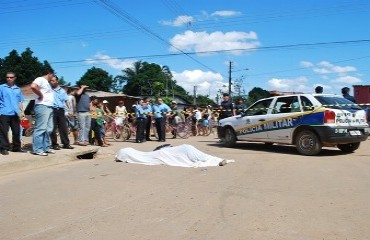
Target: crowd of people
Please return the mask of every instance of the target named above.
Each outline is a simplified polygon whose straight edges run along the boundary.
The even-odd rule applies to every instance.
[[[110,111],[107,99],[100,102],[96,96],[89,96],[86,91],[88,86],[82,85],[76,90],[69,88],[65,91],[59,84],[59,80],[52,69],[46,69],[41,76],[37,78],[31,83],[30,88],[36,96],[34,110],[34,117],[35,123],[32,142],[32,153],[41,156],[46,156],[50,154],[55,154],[55,150],[66,149],[75,149],[72,145],[87,146],[91,144],[106,147],[110,145],[106,139],[106,132],[113,120],[118,125],[122,125],[126,122],[135,119],[136,129],[136,143],[151,141],[151,127],[153,121],[157,132],[159,142],[166,142],[165,126],[167,121],[175,128],[181,122],[192,121],[194,128],[194,136],[199,134],[198,126],[200,122],[208,128],[211,120],[217,121],[231,116],[237,115],[247,108],[242,98],[238,99],[234,104],[228,93],[224,93],[220,105],[214,110],[210,105],[200,110],[196,105],[191,108],[179,109],[176,101],[172,101],[170,106],[164,103],[162,98],[157,98],[154,103],[147,97],[139,100],[134,106],[134,113],[129,113],[123,100],[119,101],[113,113]],[[22,103],[24,99],[21,89],[15,83],[17,75],[13,72],[6,72],[6,83],[0,85],[0,154],[8,155],[9,151],[18,152],[24,152],[21,146],[21,134],[20,119],[25,118],[24,109]],[[343,97],[355,103],[357,103],[353,96],[349,95],[349,88],[345,86],[342,90]],[[315,94],[323,94],[323,87],[319,86],[315,88]],[[10,128],[12,133],[12,144],[10,144],[8,133]],[[74,143],[70,143],[69,132],[72,132]],[[177,138],[177,131],[172,131],[173,138]],[[58,142],[58,133],[60,140],[61,146]]]

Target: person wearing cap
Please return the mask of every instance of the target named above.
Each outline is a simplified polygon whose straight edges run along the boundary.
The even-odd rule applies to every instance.
[[[121,99],[118,103],[118,104],[115,109],[115,120],[117,125],[123,125],[124,120],[127,118],[127,110],[124,104],[124,101],[122,100]]]
[[[176,101],[172,101],[170,106],[172,110],[172,111],[169,115],[169,122],[173,127],[173,132],[172,130],[173,138],[174,138],[178,137],[177,136],[176,128],[178,124],[180,121],[180,114],[178,110],[177,103]]]
[[[109,127],[112,121],[112,113],[109,108],[109,102],[107,100],[103,100],[102,103],[102,107],[104,114],[104,118],[103,116],[104,122],[103,121],[104,125],[105,130],[106,129],[110,129],[110,127]]]
[[[158,136],[158,141],[162,142],[166,142],[165,131],[166,115],[171,112],[171,109],[167,104],[163,103],[163,99],[161,98],[157,98],[156,102],[152,107],[153,114],[155,121],[155,125],[157,130]]]
[[[218,120],[219,120],[230,117],[235,115],[234,107],[230,97],[228,93],[223,93],[223,100],[220,105],[219,110],[219,115]],[[217,130],[218,134],[219,137],[221,128],[218,126]],[[223,142],[225,140],[221,138],[219,142]]]

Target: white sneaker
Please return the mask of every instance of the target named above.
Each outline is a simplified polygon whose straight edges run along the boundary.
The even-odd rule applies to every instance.
[[[43,156],[48,156],[48,154],[44,152],[35,152],[32,154],[36,155]]]
[[[45,152],[46,153],[55,154],[56,152],[54,150],[50,149]]]

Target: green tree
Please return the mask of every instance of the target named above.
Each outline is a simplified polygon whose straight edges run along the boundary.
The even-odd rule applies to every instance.
[[[263,89],[258,87],[254,87],[248,94],[248,98],[246,102],[246,105],[249,105],[260,99],[270,97],[270,95],[269,91]]]
[[[161,66],[155,63],[151,63],[139,61],[133,64],[133,67],[124,69],[122,72],[122,75],[116,77],[118,85],[123,84],[122,92],[126,94],[136,96],[140,95],[161,96],[166,96],[170,97],[177,96],[188,96],[188,94],[182,87],[177,85],[168,66]]]
[[[109,91],[113,90],[115,90],[111,88],[115,85],[114,84],[113,76],[108,74],[109,73],[100,68],[93,67],[89,69],[88,69],[86,73],[81,77],[82,78],[75,83],[78,85],[85,85],[89,86],[90,89],[109,92]]]
[[[20,86],[26,85],[31,83],[34,79],[42,75],[43,69],[46,67],[51,68],[51,65],[47,61],[41,62],[37,59],[39,58],[33,56],[33,52],[30,48],[26,48],[26,50],[19,55],[17,51],[13,50],[3,59],[0,58],[0,81],[1,83],[5,82],[5,74],[10,71],[16,73],[17,77],[16,84]]]

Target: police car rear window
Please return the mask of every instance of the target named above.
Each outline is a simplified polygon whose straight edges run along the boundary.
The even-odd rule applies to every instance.
[[[326,107],[329,107],[334,109],[351,110],[361,110],[361,108],[356,104],[344,98],[338,97],[332,96],[334,97],[328,96],[315,96],[316,99],[322,104]]]

